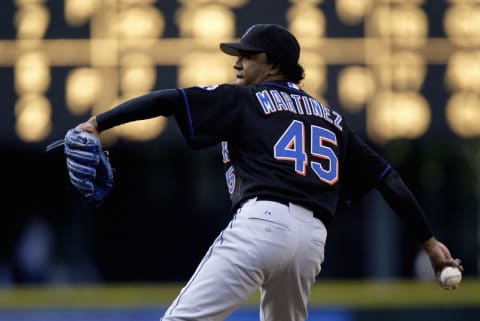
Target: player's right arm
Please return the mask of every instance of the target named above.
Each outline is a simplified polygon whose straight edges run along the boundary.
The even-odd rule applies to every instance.
[[[447,246],[436,239],[424,214],[424,212],[417,200],[411,191],[403,181],[399,174],[377,153],[363,142],[359,137],[352,132],[349,132],[348,146],[345,165],[348,174],[352,175],[353,179],[349,178],[344,188],[350,191],[350,195],[359,195],[366,192],[371,188],[377,189],[393,210],[407,225],[422,245],[423,249],[428,256],[437,278],[439,278],[441,271],[447,266],[457,267],[463,272],[463,267],[460,259],[453,259]],[[446,285],[441,284],[442,288],[449,289]]]
[[[361,140],[351,129],[348,135],[348,146],[344,166],[344,180],[342,189],[347,191],[347,195],[356,198],[363,195],[371,189],[374,188],[378,190],[389,205],[394,211],[406,224],[420,242],[424,242],[433,236],[432,232],[422,209],[413,194],[403,181],[399,174],[395,171],[389,163],[370,147]]]
[[[428,256],[430,260],[432,267],[437,278],[440,282],[440,274],[445,267],[449,266],[456,267],[463,272],[464,270],[460,259],[453,259],[449,250],[446,245],[439,241],[433,237],[431,237],[422,244],[425,252]],[[445,289],[454,289],[457,287],[450,287],[439,282],[441,286]]]
[[[392,209],[400,216],[421,243],[424,251],[428,255],[434,272],[438,280],[440,280],[440,274],[443,269],[448,266],[457,267],[463,272],[461,260],[452,258],[449,250],[446,245],[436,239],[432,231],[421,207],[412,193],[402,180],[397,171],[391,170],[384,179],[379,181],[377,188],[382,194],[384,198],[389,204]],[[449,287],[439,282],[444,289],[453,289],[456,287]]]

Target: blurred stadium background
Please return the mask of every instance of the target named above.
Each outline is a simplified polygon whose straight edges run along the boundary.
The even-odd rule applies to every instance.
[[[284,25],[297,35],[303,47],[301,61],[307,72],[303,87],[343,114],[356,130],[397,169],[420,200],[438,238],[448,244],[454,256],[462,258],[466,270],[461,288],[453,292],[441,291],[435,283],[430,268],[417,243],[376,192],[369,193],[364,202],[349,209],[341,208],[329,235],[324,266],[312,296],[311,320],[347,321],[378,320],[480,320],[480,2],[475,0],[255,0],[182,0],[172,1],[137,0],[2,0],[0,14],[0,98],[0,148],[4,189],[1,197],[0,254],[0,320],[157,320],[194,269],[213,239],[231,217],[218,147],[196,153],[189,150],[173,122],[162,118],[121,126],[102,136],[117,172],[115,189],[103,205],[95,208],[83,203],[69,185],[62,153],[44,153],[45,146],[81,121],[122,101],[154,89],[233,82],[232,58],[218,52],[218,42],[236,39],[253,23],[276,23]],[[258,320],[255,296],[248,305],[228,320]]]

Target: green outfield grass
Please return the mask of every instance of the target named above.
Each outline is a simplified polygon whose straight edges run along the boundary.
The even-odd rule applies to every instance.
[[[328,307],[339,307],[360,309],[367,308],[428,307],[480,307],[480,279],[464,279],[460,288],[454,291],[446,291],[440,288],[435,282],[405,281],[400,280],[390,281],[373,281],[369,280],[353,281],[339,281],[321,280],[313,287],[309,306]],[[112,307],[135,308],[166,306],[172,301],[181,289],[182,284],[134,284],[130,285],[103,285],[81,286],[28,286],[0,287],[0,309],[57,308],[108,308]],[[257,305],[259,295],[253,295],[247,305]]]

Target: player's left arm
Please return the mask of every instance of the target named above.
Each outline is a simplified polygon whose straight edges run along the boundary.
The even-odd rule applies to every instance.
[[[88,120],[76,126],[77,129],[83,130],[98,136],[103,131],[119,125],[134,121],[147,119],[162,116],[167,117],[179,113],[183,108],[178,91],[175,89],[164,89],[151,92],[128,100],[116,106],[111,109],[97,115],[93,116]]]

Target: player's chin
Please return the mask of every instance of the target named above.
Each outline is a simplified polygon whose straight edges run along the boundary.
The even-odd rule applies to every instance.
[[[246,83],[244,79],[245,78],[237,77],[235,82],[237,86],[238,85],[246,85]]]

